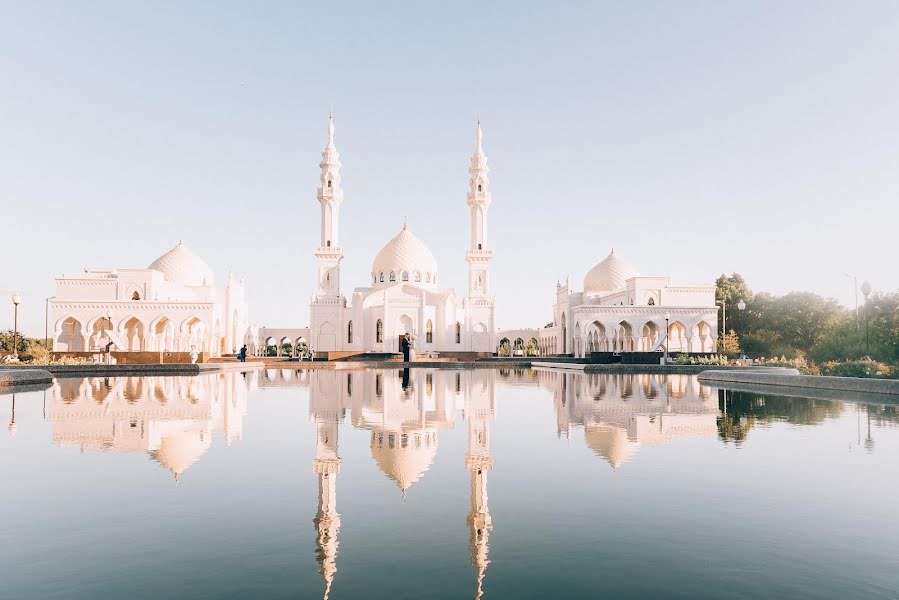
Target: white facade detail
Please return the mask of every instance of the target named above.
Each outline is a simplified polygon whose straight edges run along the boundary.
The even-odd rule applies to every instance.
[[[533,331],[538,335],[539,355],[571,355],[584,358],[592,352],[644,352],[661,351],[666,343],[666,315],[668,326],[668,353],[711,353],[717,351],[717,310],[714,285],[674,285],[668,276],[640,276],[632,266],[617,255],[613,248],[609,255],[590,270],[585,277],[582,291],[575,291],[568,280],[563,284],[557,282],[552,322],[540,330],[498,332],[501,340],[529,339],[528,334]]]
[[[341,294],[339,268],[343,255],[338,243],[338,213],[343,197],[339,174],[340,167],[339,156],[333,142],[333,121],[330,121],[328,144],[323,152],[321,187],[317,190],[321,208],[321,244],[315,252],[319,265],[317,291],[311,300],[309,338],[315,352],[394,353],[399,351],[401,337],[408,333],[414,338],[416,353],[465,352],[491,353],[494,347],[495,313],[493,298],[488,295],[488,266],[492,253],[485,247],[486,217],[490,196],[487,186],[487,163],[481,145],[481,128],[477,127],[477,147],[471,161],[468,201],[472,216],[471,245],[467,254],[469,266],[469,294],[459,303],[454,289],[438,287],[438,266],[435,258],[424,242],[412,233],[406,224],[376,255],[371,267],[371,285],[355,288],[349,300]]]
[[[99,352],[112,341],[112,349],[120,351],[207,352],[214,356],[237,352],[249,324],[244,279],[229,274],[225,287],[216,289],[212,271],[205,262],[180,243],[144,269],[87,270],[77,275],[66,275],[56,278],[56,296],[48,302],[48,319],[51,326],[54,351]]]

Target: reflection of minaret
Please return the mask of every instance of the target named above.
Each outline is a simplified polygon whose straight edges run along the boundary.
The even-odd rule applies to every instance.
[[[489,449],[489,419],[494,415],[494,376],[491,372],[488,378],[469,379],[465,401],[465,416],[468,427],[468,451],[466,455],[466,468],[471,472],[470,509],[466,521],[469,526],[471,562],[476,572],[477,582],[475,598],[480,599],[483,594],[483,582],[489,561],[488,556],[489,547],[488,538],[493,526],[488,506],[487,473],[493,467]]]
[[[315,410],[316,434],[316,451],[312,471],[318,475],[319,488],[318,509],[313,522],[317,531],[316,542],[316,557],[325,582],[324,599],[328,598],[336,569],[336,559],[338,548],[337,536],[340,526],[340,516],[336,509],[336,480],[340,467],[340,460],[337,453],[338,443],[338,426],[340,410],[326,411]]]

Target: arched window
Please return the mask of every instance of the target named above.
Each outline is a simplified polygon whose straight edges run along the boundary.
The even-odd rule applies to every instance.
[[[480,184],[478,184],[477,188],[478,192],[481,192],[482,190],[482,185]]]
[[[409,275],[408,271],[404,271],[402,274],[402,281],[407,282],[409,281]]]
[[[135,301],[139,301],[141,299],[138,291],[136,291],[132,294],[132,298],[131,299]]]
[[[655,305],[655,301],[654,298],[650,297],[647,304],[650,306],[654,306]]]
[[[351,319],[348,323],[347,330],[347,343],[352,345],[353,341],[353,323]]]
[[[421,277],[421,273],[417,271],[414,274],[414,278],[415,282],[421,282],[422,278]]]
[[[432,282],[431,281],[431,278],[430,273],[426,273],[425,277],[425,281],[428,283]]]
[[[455,328],[455,343],[460,345],[461,341],[461,323],[457,321]]]
[[[390,272],[389,279],[389,281],[394,282],[396,281],[396,276],[395,272]]]
[[[376,343],[383,343],[383,322],[379,319],[376,324]]]
[[[328,188],[332,188],[332,181],[329,179],[327,182],[327,186]]]
[[[382,271],[380,274],[380,282],[384,282],[384,274]]]
[[[478,250],[482,250],[482,243],[479,243],[478,246]]]
[[[428,320],[426,324],[426,343],[433,343],[433,325],[431,320]]]

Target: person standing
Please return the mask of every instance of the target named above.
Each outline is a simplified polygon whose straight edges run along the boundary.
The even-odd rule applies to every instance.
[[[400,347],[403,357],[403,361],[408,363],[410,360],[410,337],[408,333],[403,336],[401,340]]]

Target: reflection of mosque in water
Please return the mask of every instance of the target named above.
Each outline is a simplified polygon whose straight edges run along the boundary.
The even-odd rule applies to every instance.
[[[716,390],[699,384],[695,376],[683,375],[619,374],[574,374],[551,371],[538,371],[537,376],[541,385],[553,391],[558,434],[568,437],[576,425],[583,426],[585,442],[590,448],[616,469],[629,459],[641,445],[668,444],[676,437],[717,437],[718,399]]]
[[[61,446],[78,446],[82,451],[97,450],[123,452],[145,452],[174,474],[176,480],[211,447],[213,431],[222,431],[228,445],[235,439],[240,441],[248,391],[252,387],[241,373],[230,372],[202,377],[169,376],[57,379],[50,391],[50,404],[47,416],[53,427],[53,441]]]
[[[336,508],[336,479],[341,467],[338,449],[338,426],[348,410],[353,427],[371,430],[370,445],[372,457],[386,476],[395,482],[405,496],[411,486],[425,474],[436,456],[439,430],[454,428],[457,410],[461,410],[468,429],[468,450],[465,456],[465,463],[471,477],[470,508],[466,521],[470,532],[470,555],[476,578],[476,598],[480,598],[488,561],[488,538],[492,525],[487,502],[487,473],[493,467],[489,449],[489,422],[494,414],[496,372],[492,371],[418,370],[410,371],[316,371],[312,379],[310,394],[310,416],[315,424],[317,437],[313,470],[319,478],[319,503],[314,522],[317,533],[316,554],[325,582],[325,599],[329,594],[336,570],[340,516]]]

